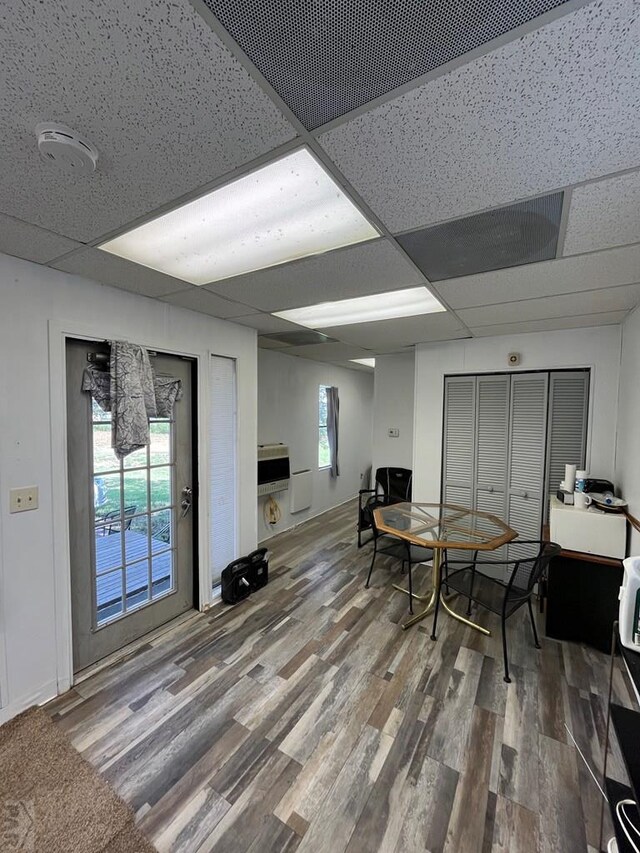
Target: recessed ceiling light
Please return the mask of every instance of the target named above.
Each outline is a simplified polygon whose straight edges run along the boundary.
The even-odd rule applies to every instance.
[[[100,249],[197,285],[201,285],[378,237],[379,233],[346,195],[306,147],[285,156],[102,244]]]
[[[274,315],[307,327],[316,329],[413,316],[445,311],[445,308],[424,286],[376,294],[333,302],[328,302],[306,307],[275,312]]]
[[[372,368],[375,368],[375,358],[361,358],[359,359],[350,359],[350,361],[359,364]]]

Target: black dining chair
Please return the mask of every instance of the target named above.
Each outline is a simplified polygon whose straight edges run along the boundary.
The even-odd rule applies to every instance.
[[[358,523],[357,528],[359,549],[372,539],[362,542],[362,533],[367,530],[371,530],[375,541],[375,532],[373,528],[373,511],[377,508],[400,502],[410,502],[412,498],[412,470],[398,467],[383,467],[376,469],[374,489],[360,489],[358,497]]]
[[[439,592],[445,587],[466,597],[468,601],[467,614],[471,612],[471,604],[474,603],[500,616],[504,662],[504,681],[510,683],[506,630],[506,620],[522,606],[527,603],[536,648],[540,648],[531,601],[535,585],[546,577],[549,562],[560,552],[561,547],[555,543],[536,540],[516,540],[509,548],[517,548],[521,555],[512,560],[478,560],[476,551],[471,560],[443,560]],[[482,571],[482,567],[511,567],[508,582],[493,577]],[[435,641],[440,599],[438,594],[436,601],[431,639]]]
[[[412,569],[413,565],[430,561],[433,557],[432,549],[412,544],[391,534],[379,531],[375,523],[375,518],[372,514],[371,525],[374,544],[373,553],[365,588],[369,588],[370,581],[376,558],[378,554],[395,557],[401,561],[401,568],[403,572],[407,566],[408,572],[409,613],[413,614],[413,600]],[[401,523],[400,517],[397,523]]]

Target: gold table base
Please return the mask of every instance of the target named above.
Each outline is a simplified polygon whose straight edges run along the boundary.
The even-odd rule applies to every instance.
[[[441,552],[439,548],[434,548],[433,553],[432,588],[430,594],[426,595],[412,594],[412,598],[416,599],[423,602],[428,602],[426,608],[419,613],[412,616],[402,624],[403,631],[422,620],[434,610],[436,600],[437,592],[440,586],[441,570]],[[445,598],[444,594],[440,594],[440,602],[443,607],[450,616],[484,634],[490,636],[491,632],[484,627],[457,613],[450,608]],[[403,587],[394,584],[395,589],[409,595],[409,591]]]

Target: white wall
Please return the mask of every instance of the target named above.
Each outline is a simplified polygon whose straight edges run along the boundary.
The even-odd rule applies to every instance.
[[[630,513],[637,517],[640,515],[640,308],[638,308],[624,320],[622,331],[622,342],[616,459],[616,484],[620,490],[620,494],[628,501]],[[640,554],[640,533],[631,527],[631,540],[629,554],[634,555]]]
[[[415,360],[414,350],[406,353],[376,356],[374,384],[373,431],[373,469],[387,466],[412,468],[413,458]],[[388,428],[397,428],[400,434],[396,439],[388,436]]]
[[[587,466],[593,476],[613,479],[615,471],[615,444],[621,332],[621,326],[603,327],[473,339],[435,344],[418,345],[416,352],[416,398],[414,452],[414,497],[419,500],[438,502],[440,497],[441,457],[444,375],[507,371],[507,354],[518,351],[522,357],[520,370],[591,367],[590,403],[587,454]]]
[[[199,357],[199,401],[201,512],[200,552],[205,575],[208,567],[207,420],[208,363],[211,352],[236,358],[238,370],[239,550],[244,553],[256,546],[255,482],[256,460],[256,338],[255,331],[0,254],[0,532],[0,636],[5,653],[0,656],[0,687],[4,707],[0,712],[0,722],[34,702],[44,700],[69,687],[71,653],[64,413],[65,397],[63,332],[94,338],[125,338],[157,349]],[[39,510],[9,515],[9,488],[35,484],[39,486]],[[208,589],[200,589],[206,602]]]
[[[258,520],[258,539],[263,540],[345,501],[357,494],[361,481],[361,476],[371,464],[371,425],[373,394],[373,377],[368,373],[283,354],[276,351],[258,349],[258,443],[263,444],[281,442],[289,446],[292,471],[308,468],[313,471],[313,496],[311,508],[293,514],[289,513],[289,491],[275,494],[282,511],[281,521],[274,527],[266,526],[263,520],[264,498],[259,499]],[[320,384],[337,386],[339,390],[340,408],[339,449],[340,476],[333,480],[328,469],[318,470],[318,389]]]

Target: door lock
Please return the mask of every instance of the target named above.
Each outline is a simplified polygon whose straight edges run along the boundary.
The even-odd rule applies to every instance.
[[[183,518],[188,514],[192,507],[192,501],[193,495],[192,488],[186,485],[182,490],[181,495],[182,493],[181,507],[182,509],[180,517]]]

